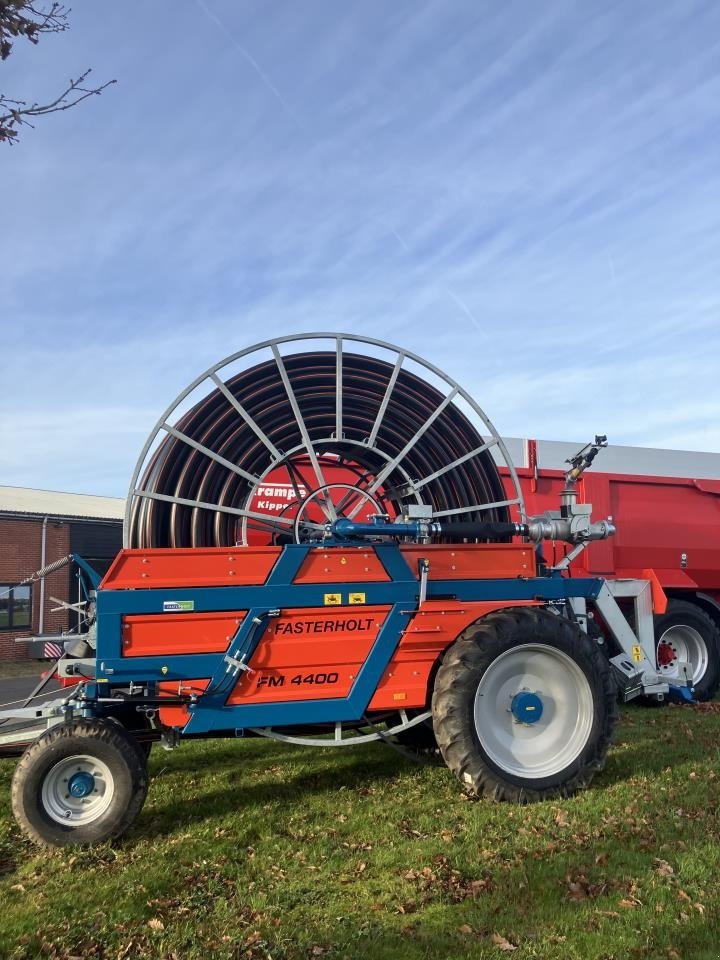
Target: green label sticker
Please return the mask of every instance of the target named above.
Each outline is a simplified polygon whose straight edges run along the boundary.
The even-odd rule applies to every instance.
[[[175,601],[163,601],[163,612],[181,612],[194,611],[194,601],[190,600],[179,600]]]

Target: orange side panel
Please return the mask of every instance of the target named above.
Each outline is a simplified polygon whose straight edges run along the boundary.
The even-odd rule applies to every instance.
[[[430,563],[429,580],[505,578],[532,577],[536,576],[536,565],[534,548],[520,543],[506,544],[472,544],[411,546],[401,546],[401,551],[412,569],[417,570],[418,560],[428,559]]]
[[[102,582],[101,587],[117,589],[166,587],[173,588],[233,585],[259,585],[265,582],[280,553],[280,548],[270,547],[242,548],[143,549],[123,550],[119,553]]]
[[[128,615],[123,618],[122,637],[122,650],[125,657],[223,652],[246,615],[246,611],[216,613],[171,613],[147,615]]]
[[[309,700],[347,696],[361,666],[365,661],[389,610],[389,606],[359,606],[355,607],[325,607],[283,612],[281,617],[272,621],[250,662],[253,672],[242,675],[227,702],[235,704]]]
[[[321,548],[311,550],[294,580],[298,584],[334,582],[387,582],[390,578],[374,551],[364,548],[355,548],[326,550]]]
[[[533,605],[535,601],[515,601],[511,604],[494,602],[456,603],[428,601],[408,625],[396,652],[379,683],[375,694],[369,706],[369,710],[424,708],[429,701],[431,672],[440,655],[469,625],[491,612],[511,605],[515,607]]]
[[[161,695],[200,694],[204,692],[209,682],[209,678],[195,679],[189,680],[160,682],[158,686]],[[171,727],[184,727],[190,718],[190,714],[185,706],[173,706],[161,707],[158,712],[160,721],[163,725]]]

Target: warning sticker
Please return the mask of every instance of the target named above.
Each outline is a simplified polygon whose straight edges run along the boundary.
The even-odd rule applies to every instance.
[[[640,663],[644,658],[642,647],[640,645],[633,645],[632,650],[632,656],[634,661]]]
[[[366,603],[366,593],[349,593],[349,604],[353,605],[354,604],[358,605]]]
[[[324,605],[342,605],[342,595],[338,593],[325,593],[324,596]]]

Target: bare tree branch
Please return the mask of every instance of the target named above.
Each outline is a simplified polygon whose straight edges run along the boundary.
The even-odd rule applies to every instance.
[[[12,52],[14,42],[19,38],[24,38],[36,45],[43,34],[64,32],[69,26],[68,17],[70,10],[61,2],[40,2],[36,0],[0,0],[0,61],[6,60]],[[54,100],[42,105],[36,102],[29,105],[26,101],[12,98],[0,93],[0,142],[15,143],[18,139],[20,126],[34,127],[29,118],[67,110],[93,95],[98,95],[117,81],[111,80],[95,88],[84,85],[92,70],[88,69],[76,79],[70,79],[64,90]]]
[[[24,101],[12,100],[0,94],[0,111],[5,110],[5,113],[0,113],[0,141],[16,142],[18,138],[18,133],[20,125],[34,126],[28,118],[46,115],[52,113],[67,110],[93,95],[98,95],[109,86],[116,83],[116,79],[109,81],[96,88],[88,88],[83,85],[91,72],[90,68],[75,80],[70,80],[65,90],[52,102],[42,105],[35,103],[29,106]]]

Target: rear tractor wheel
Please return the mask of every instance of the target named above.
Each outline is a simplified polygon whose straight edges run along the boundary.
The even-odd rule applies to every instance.
[[[466,630],[448,651],[437,674],[432,702],[433,722],[437,742],[446,763],[470,795],[522,802],[569,796],[589,784],[595,772],[603,767],[617,717],[616,691],[609,664],[596,644],[572,622],[540,608],[512,608],[492,613]]]
[[[714,622],[701,608],[690,602],[672,599],[669,603],[666,613],[656,616],[654,621],[657,650],[658,672],[671,684],[679,675],[678,661],[690,663],[695,698],[702,701],[712,699],[720,686],[720,634]]]
[[[12,780],[12,809],[19,826],[30,839],[44,846],[62,847],[74,844],[97,843],[119,835],[127,829],[139,813],[146,797],[148,785],[146,761],[142,751],[132,736],[118,722],[98,720],[76,720],[52,727],[29,746],[18,763]]]

